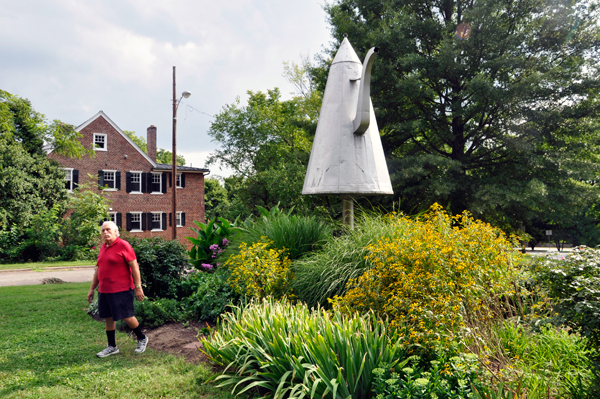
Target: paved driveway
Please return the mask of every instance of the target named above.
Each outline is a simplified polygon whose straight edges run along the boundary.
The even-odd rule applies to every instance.
[[[33,285],[42,284],[43,279],[52,277],[61,279],[66,282],[91,282],[94,274],[94,266],[86,266],[68,269],[60,268],[47,268],[42,271],[33,271],[29,270],[23,271],[0,271],[0,287],[6,286]]]

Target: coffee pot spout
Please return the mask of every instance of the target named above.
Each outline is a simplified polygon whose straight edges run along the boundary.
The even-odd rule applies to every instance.
[[[364,61],[358,97],[356,114],[353,122],[354,134],[361,135],[369,128],[370,122],[370,110],[371,106],[370,93],[371,71],[375,56],[379,50],[377,47],[372,47],[369,51],[366,56]]]

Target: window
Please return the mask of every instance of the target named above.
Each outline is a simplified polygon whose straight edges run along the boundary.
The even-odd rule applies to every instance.
[[[162,212],[154,212],[152,213],[151,226],[151,230],[154,231],[161,231],[163,230],[162,225]]]
[[[185,187],[185,177],[182,173],[178,173],[177,175],[176,182],[176,186],[177,188],[181,188]]]
[[[139,232],[143,231],[142,228],[142,216],[141,212],[133,212],[129,214],[128,215],[129,222],[128,225],[128,230],[134,232]]]
[[[106,141],[107,135],[105,134],[95,133],[94,132],[93,137],[94,150],[99,151],[107,151],[107,145]]]
[[[182,212],[177,212],[176,226],[178,227],[182,227]]]
[[[74,188],[74,183],[73,174],[74,170],[71,168],[66,168],[64,169],[65,173],[65,188],[70,192],[72,192]]]
[[[162,173],[152,173],[152,188],[151,192],[154,193],[162,193]]]
[[[116,189],[115,180],[115,171],[103,171],[104,173],[104,187],[107,187],[107,189]]]
[[[115,212],[109,212],[109,217],[104,219],[104,221],[110,221],[116,224],[117,222],[117,213]]]
[[[128,175],[128,181],[129,187],[128,192],[137,193],[141,193],[142,191],[142,172],[130,172]]]

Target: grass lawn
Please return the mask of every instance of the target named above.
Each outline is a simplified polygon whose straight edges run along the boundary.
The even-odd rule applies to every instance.
[[[144,354],[137,355],[133,352],[136,341],[117,331],[116,341],[122,353],[103,359],[96,358],[95,354],[106,346],[106,340],[103,323],[95,321],[84,312],[87,307],[86,296],[90,283],[68,283],[66,284],[7,287],[0,287],[0,329],[2,337],[0,341],[0,398],[79,398],[101,397],[122,398],[160,398],[167,397],[219,399],[234,398],[227,393],[202,383],[210,373],[203,365],[198,366],[190,364],[179,358],[154,351],[149,347]]]
[[[65,261],[43,262],[20,263],[14,264],[0,264],[0,270],[8,270],[19,269],[32,268],[35,270],[42,270],[48,267],[61,267],[84,266],[95,265],[95,261],[91,261]]]

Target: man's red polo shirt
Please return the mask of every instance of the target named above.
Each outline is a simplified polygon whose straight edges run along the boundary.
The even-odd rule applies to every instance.
[[[131,269],[128,263],[137,258],[130,244],[122,239],[118,238],[110,246],[102,245],[99,254],[97,263],[98,267],[98,275],[99,283],[98,290],[102,293],[113,293],[127,291],[134,288],[134,284]]]

